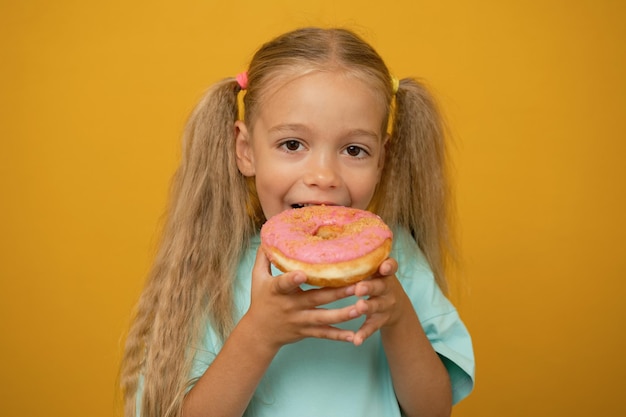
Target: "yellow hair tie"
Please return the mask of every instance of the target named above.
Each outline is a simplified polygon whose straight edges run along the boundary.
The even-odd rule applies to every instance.
[[[391,76],[391,81],[393,94],[395,95],[398,91],[400,83],[399,79],[394,76]]]

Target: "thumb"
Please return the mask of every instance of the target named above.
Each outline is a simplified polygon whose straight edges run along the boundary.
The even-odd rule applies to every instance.
[[[306,281],[306,275],[301,271],[294,271],[285,273],[274,277],[271,273],[271,264],[267,256],[263,250],[259,247],[252,273],[252,284],[254,287],[256,281],[263,279],[270,280],[271,278],[275,291],[282,294],[288,294],[298,289],[300,285]]]
[[[279,275],[274,278],[275,288],[278,293],[284,294],[288,294],[300,289],[300,285],[306,282],[307,278],[305,274],[301,271],[292,271]]]
[[[255,260],[252,271],[252,286],[253,288],[258,285],[261,285],[260,281],[266,280],[272,278],[270,266],[271,266],[270,262],[265,253],[260,247],[257,251]]]

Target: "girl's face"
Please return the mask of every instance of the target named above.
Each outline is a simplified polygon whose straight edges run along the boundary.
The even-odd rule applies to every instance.
[[[385,110],[378,95],[361,80],[341,73],[316,71],[293,79],[267,92],[251,127],[240,121],[236,122],[236,146],[238,167],[244,176],[255,176],[256,189],[264,214],[268,218],[289,208],[319,204],[348,206],[363,209],[368,207],[380,177],[384,158],[384,143],[387,135],[382,129]]]

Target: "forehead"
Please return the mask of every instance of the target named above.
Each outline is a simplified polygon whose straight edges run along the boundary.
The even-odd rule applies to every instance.
[[[262,116],[266,119],[274,117],[281,118],[298,118],[306,116],[324,116],[334,119],[341,117],[354,121],[366,119],[370,123],[380,124],[386,120],[389,109],[384,87],[376,85],[376,80],[359,73],[342,71],[309,70],[296,73],[287,73],[279,74],[266,80],[262,88],[257,89],[253,108],[246,110],[246,117],[248,122],[254,124],[257,118]]]

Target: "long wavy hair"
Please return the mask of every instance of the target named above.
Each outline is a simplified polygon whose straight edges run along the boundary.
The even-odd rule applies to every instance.
[[[226,339],[234,326],[233,311],[233,282],[239,260],[249,241],[265,220],[254,187],[254,180],[245,178],[238,170],[235,157],[234,123],[239,117],[238,96],[241,90],[235,78],[227,78],[214,84],[206,93],[190,116],[184,132],[182,160],[173,180],[168,211],[159,247],[127,337],[120,376],[127,417],[135,417],[137,394],[141,391],[141,415],[145,417],[180,417],[184,395],[190,384],[188,377],[192,360],[187,349],[202,338],[204,325],[209,320],[222,338]],[[380,93],[380,100],[385,104],[391,128],[382,175],[370,209],[379,214],[391,227],[403,227],[410,231],[428,260],[440,287],[446,291],[444,271],[449,252],[447,165],[444,128],[434,100],[422,84],[413,78],[401,79],[396,92],[388,68],[375,50],[352,31],[342,29],[303,28],[285,34],[263,45],[253,57],[248,70],[248,85],[243,99],[244,120],[251,127],[265,95],[278,80],[312,71],[343,71],[363,80]]]

